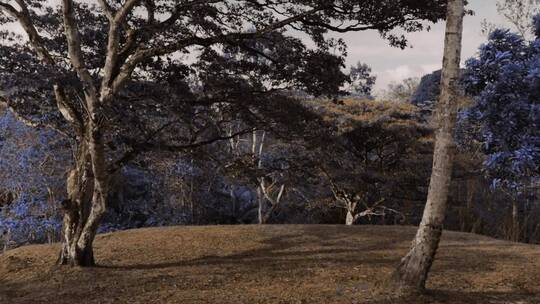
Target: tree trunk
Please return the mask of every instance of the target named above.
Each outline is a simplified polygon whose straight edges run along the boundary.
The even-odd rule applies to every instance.
[[[437,128],[432,172],[427,201],[421,223],[409,252],[402,260],[398,268],[394,273],[391,279],[394,289],[401,295],[412,294],[424,291],[428,274],[433,262],[441,237],[446,210],[449,189],[451,178],[453,158],[455,150],[453,136],[458,105],[458,84],[460,71],[461,41],[463,28],[464,6],[464,0],[449,0],[448,5],[445,46],[443,65],[441,96],[437,108],[436,118],[438,124]]]
[[[93,252],[87,248],[83,250],[77,247],[77,243],[85,223],[87,220],[91,204],[93,189],[93,174],[91,168],[91,160],[88,151],[88,146],[84,138],[79,145],[74,168],[69,172],[66,185],[67,187],[68,198],[62,202],[62,208],[64,213],[63,226],[63,239],[62,248],[58,260],[58,264],[65,265],[74,265],[93,264]]]
[[[345,225],[350,226],[354,224],[355,217],[351,211],[349,210],[347,210],[346,221]]]
[[[519,214],[519,210],[517,201],[514,199],[512,203],[512,236],[511,240],[514,242],[519,242],[520,234]]]
[[[86,267],[95,265],[93,249],[93,241],[100,223],[105,213],[105,209],[108,192],[108,175],[105,169],[104,147],[99,126],[91,123],[86,134],[80,141],[75,165],[68,175],[67,186],[68,198],[61,204],[64,212],[63,227],[63,241],[57,264],[64,265],[81,266]]]
[[[256,194],[257,192],[258,210],[258,224],[265,224],[264,220],[263,211],[264,198],[263,197],[262,191],[259,186],[257,189]]]
[[[350,200],[346,200],[344,203],[347,211],[345,224],[348,226],[354,225],[354,223],[356,220],[357,216],[356,211],[357,203],[355,202],[351,202]]]

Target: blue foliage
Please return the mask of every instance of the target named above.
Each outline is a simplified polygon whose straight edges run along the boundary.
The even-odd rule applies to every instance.
[[[536,36],[536,37],[540,37],[540,14],[538,15],[536,15],[533,20],[534,32]]]
[[[480,131],[476,139],[482,143],[484,151],[487,156],[485,163],[485,170],[492,179],[494,187],[503,187],[513,190],[518,193],[538,179],[540,163],[540,14],[534,20],[538,36],[536,40],[528,43],[520,36],[509,31],[500,29],[493,31],[489,37],[489,41],[480,47],[478,57],[469,59],[466,63],[467,69],[463,78],[465,91],[475,97],[474,105],[461,113],[460,120],[480,126]]]
[[[26,126],[16,119],[8,110],[7,111],[0,116],[0,177],[0,193],[11,193],[14,201],[0,203],[0,232],[17,244],[32,242],[41,242],[56,239],[61,228],[61,222],[55,201],[54,194],[58,189],[64,189],[60,166],[65,164],[64,154],[54,152],[63,143],[59,141],[56,133],[50,130],[34,130]]]

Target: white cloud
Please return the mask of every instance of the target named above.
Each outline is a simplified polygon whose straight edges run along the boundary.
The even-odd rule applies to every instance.
[[[381,72],[377,73],[378,81],[376,91],[379,91],[386,88],[390,83],[398,83],[407,78],[413,77],[417,77],[419,78],[426,74],[430,73],[441,68],[441,64],[437,64],[433,63],[434,64],[408,65],[401,65],[395,68],[387,69]]]

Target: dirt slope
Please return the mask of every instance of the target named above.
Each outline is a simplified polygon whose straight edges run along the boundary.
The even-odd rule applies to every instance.
[[[431,276],[428,295],[403,302],[384,298],[380,293],[374,293],[378,282],[387,277],[406,250],[415,231],[414,227],[334,226],[219,226],[215,227],[183,227],[144,229],[100,235],[96,243],[96,255],[100,267],[92,269],[76,269],[52,266],[59,246],[27,246],[10,251],[0,256],[0,303],[193,303],[310,303],[499,303],[540,304],[540,246],[513,244],[475,235],[447,232]]]

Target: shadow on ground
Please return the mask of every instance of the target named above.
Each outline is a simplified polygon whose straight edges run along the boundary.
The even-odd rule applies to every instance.
[[[415,231],[415,227],[333,226],[232,226],[226,227],[186,227],[136,230],[100,236],[95,244],[99,267],[88,269],[58,267],[51,265],[58,246],[28,246],[0,255],[0,303],[228,303],[367,303],[372,304],[451,303],[540,304],[538,281],[540,277],[540,247],[511,244],[469,234],[449,233],[445,236],[430,278],[429,292],[425,295],[408,299],[389,299],[379,292],[375,293],[378,284],[387,278],[406,251]]]

